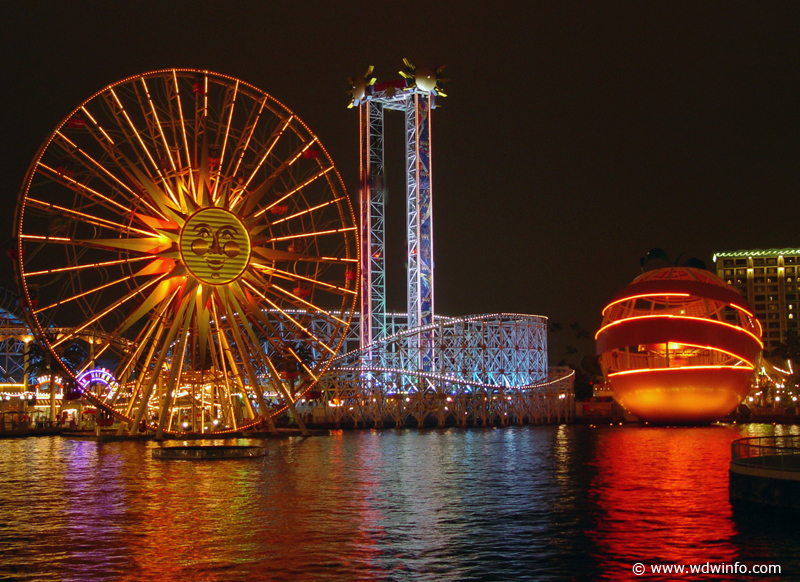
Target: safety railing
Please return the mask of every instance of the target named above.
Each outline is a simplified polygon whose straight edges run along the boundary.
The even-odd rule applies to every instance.
[[[731,463],[735,465],[783,471],[800,471],[800,435],[753,437],[734,440],[731,444]]]

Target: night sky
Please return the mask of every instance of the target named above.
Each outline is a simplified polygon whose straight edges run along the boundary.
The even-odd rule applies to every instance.
[[[404,56],[421,66],[446,65],[446,93],[433,117],[433,173],[436,312],[448,316],[502,311],[540,314],[565,325],[575,322],[595,331],[607,300],[640,273],[639,260],[651,247],[662,247],[670,256],[699,257],[710,267],[715,250],[800,247],[797,195],[800,171],[800,2],[663,2],[595,3],[494,1],[475,4],[449,2],[223,2],[219,1],[43,2],[5,2],[0,37],[3,48],[0,169],[4,210],[0,227],[11,238],[12,209],[30,161],[45,138],[77,105],[105,86],[130,75],[168,67],[202,68],[237,77],[270,93],[294,111],[318,135],[342,173],[352,199],[357,200],[358,114],[348,108],[348,76],[360,75],[372,64],[379,82],[398,79]],[[389,309],[405,310],[405,200],[402,114],[388,111],[386,165],[389,190],[387,240]],[[567,338],[552,339],[551,361],[557,358]],[[0,284],[14,289],[9,265],[3,268]]]

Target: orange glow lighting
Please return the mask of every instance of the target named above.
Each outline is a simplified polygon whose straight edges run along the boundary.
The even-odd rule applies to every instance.
[[[700,321],[717,325],[723,325],[738,331],[746,333],[752,337],[758,342],[759,346],[763,349],[763,342],[751,332],[741,327],[735,326],[728,323],[716,320],[689,316],[681,315],[648,315],[646,316],[639,316],[622,319],[612,322],[601,328],[595,335],[595,339],[597,339],[603,331],[613,326],[626,322],[635,320],[661,318],[670,318]]]
[[[641,298],[656,297],[668,297],[673,296],[684,297],[688,297],[692,296],[688,293],[669,293],[671,292],[664,293],[661,292],[657,293],[652,293],[629,296],[618,300],[611,303],[606,306],[602,311],[602,315],[605,315],[606,311],[613,306],[626,301],[633,300]]]
[[[632,370],[627,370],[608,374],[609,377],[634,374],[655,372],[672,371],[681,371],[707,369],[734,369],[746,371],[752,371],[754,367],[731,366],[725,365],[703,365],[701,366],[689,366],[665,368],[647,368]]]
[[[280,241],[293,239],[304,238],[314,236],[318,236],[326,234],[332,234],[341,232],[354,231],[356,230],[356,227],[346,227],[348,228],[325,230],[327,231],[319,231],[295,235],[291,235],[280,237],[275,237],[266,242],[276,241]]]
[[[704,349],[721,353],[725,354],[740,360],[754,369],[755,365],[744,358],[738,355],[733,353],[716,347],[699,345],[687,343],[683,343],[680,345],[700,349]]]
[[[61,272],[77,271],[82,269],[103,267],[121,264],[125,264],[137,261],[148,260],[152,260],[152,256],[144,256],[140,257],[126,258],[125,259],[82,265],[76,265],[68,267],[32,272],[26,272],[26,276],[30,277],[39,275],[43,275]]]

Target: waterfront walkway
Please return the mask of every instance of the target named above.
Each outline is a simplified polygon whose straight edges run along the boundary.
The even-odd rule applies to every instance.
[[[755,503],[786,508],[800,509],[800,435],[795,435],[781,436],[755,437],[738,439],[731,443],[731,460],[729,468],[729,494],[731,501]]]

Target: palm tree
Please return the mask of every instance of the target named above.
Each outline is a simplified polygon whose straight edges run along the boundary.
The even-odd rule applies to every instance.
[[[779,358],[782,360],[791,360],[792,364],[790,368],[793,372],[791,380],[796,386],[800,381],[800,336],[796,330],[788,330],[786,334],[779,345],[774,348],[769,354],[770,357]]]
[[[56,392],[55,377],[60,376],[68,376],[68,372],[74,372],[85,359],[87,355],[84,349],[76,342],[72,342],[62,350],[58,357],[54,356],[52,352],[40,342],[31,342],[27,345],[28,355],[28,365],[24,373],[35,378],[44,377],[48,379],[50,391],[50,422],[55,421],[56,417],[55,396]],[[57,338],[54,334],[47,334],[45,339],[52,346]],[[65,385],[64,394],[65,399],[67,390]]]

